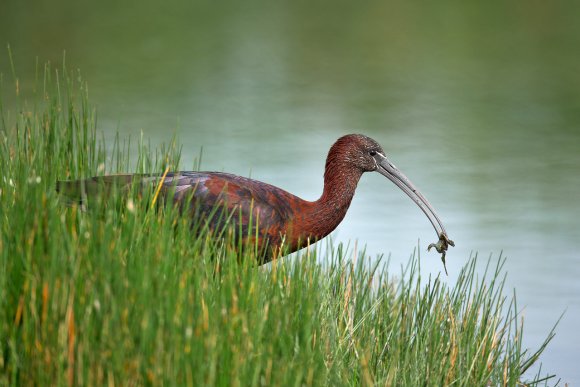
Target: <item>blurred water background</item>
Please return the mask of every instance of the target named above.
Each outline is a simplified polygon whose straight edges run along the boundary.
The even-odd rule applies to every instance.
[[[69,70],[79,69],[89,84],[91,102],[98,107],[99,127],[110,142],[117,131],[136,140],[141,132],[155,144],[169,142],[175,133],[183,145],[184,169],[190,168],[203,145],[202,169],[225,171],[261,179],[312,201],[321,194],[324,162],[329,146],[341,135],[354,132],[365,133],[381,143],[394,163],[421,189],[438,211],[457,245],[448,255],[449,285],[471,253],[483,258],[505,256],[509,291],[515,287],[525,323],[525,345],[536,349],[565,310],[555,338],[542,357],[543,369],[575,385],[580,381],[580,175],[580,2],[391,2],[232,2],[144,1],[138,2],[90,1],[4,0],[0,5],[0,45],[10,44],[21,94],[32,93],[36,61],[62,64],[64,51]],[[370,255],[388,254],[393,272],[406,263],[420,241],[423,275],[438,275],[443,271],[438,254],[425,252],[426,245],[436,239],[430,224],[417,207],[392,184],[376,173],[363,176],[349,213],[333,236],[335,242],[355,242]],[[4,107],[10,108],[13,80],[6,49],[0,49]]]

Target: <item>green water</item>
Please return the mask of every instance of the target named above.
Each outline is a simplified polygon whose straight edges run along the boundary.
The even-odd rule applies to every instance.
[[[168,141],[175,132],[184,146],[184,168],[188,168],[204,146],[202,169],[227,171],[265,180],[310,200],[321,193],[325,153],[336,138],[351,131],[365,133],[381,143],[394,163],[412,179],[438,210],[457,246],[448,254],[449,283],[453,283],[461,263],[472,253],[506,255],[509,285],[516,288],[525,321],[528,346],[537,347],[562,311],[567,310],[551,345],[543,357],[544,369],[574,384],[580,382],[577,359],[580,355],[580,272],[578,244],[580,240],[580,44],[580,3],[566,2],[412,4],[407,2],[321,3],[223,3],[220,8],[209,2],[134,3],[67,1],[58,4],[47,1],[20,2],[8,0],[0,5],[0,44],[11,46],[21,95],[33,94],[35,59],[61,64],[64,51],[69,70],[80,69],[89,84],[91,99],[99,111],[99,127],[110,140],[116,131],[135,137],[142,132],[154,142]],[[347,217],[333,236],[335,241],[355,241],[370,254],[391,254],[391,266],[405,263],[420,239],[423,273],[436,275],[443,270],[437,255],[424,252],[426,244],[435,240],[432,228],[417,207],[384,178],[377,174],[364,176]],[[14,83],[6,49],[0,55],[5,107],[12,107]]]

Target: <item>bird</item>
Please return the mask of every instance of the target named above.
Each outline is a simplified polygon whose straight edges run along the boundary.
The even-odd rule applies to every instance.
[[[351,203],[361,176],[367,172],[378,172],[390,180],[416,203],[432,224],[439,238],[438,243],[429,245],[440,253],[445,267],[445,254],[448,246],[454,246],[434,208],[408,178],[393,165],[379,143],[367,136],[360,134],[350,134],[341,137],[330,147],[325,163],[323,192],[316,201],[305,200],[282,189],[264,182],[223,172],[186,171],[147,175],[139,174],[126,174],[91,177],[87,179],[57,181],[57,191],[66,197],[68,202],[84,205],[93,196],[98,195],[100,190],[114,186],[122,190],[135,185],[150,189],[155,187],[163,202],[168,202],[178,206],[183,216],[191,216],[192,224],[201,222],[218,233],[228,227],[242,240],[256,246],[258,264],[264,264],[280,256],[290,254],[322,239],[334,231],[344,218]]]

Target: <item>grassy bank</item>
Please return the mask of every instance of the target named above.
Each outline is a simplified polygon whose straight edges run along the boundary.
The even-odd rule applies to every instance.
[[[189,222],[170,208],[149,212],[150,202],[135,197],[96,203],[89,213],[63,206],[55,191],[55,181],[114,172],[161,172],[167,167],[179,169],[179,148],[174,145],[153,149],[143,144],[115,139],[108,148],[97,134],[96,116],[89,104],[85,85],[78,76],[44,67],[39,73],[34,95],[26,100],[18,96],[18,87],[4,78],[2,88],[12,90],[11,110],[2,102],[0,145],[0,384],[5,385],[160,385],[448,385],[515,385],[528,377],[531,383],[542,382],[541,376],[521,376],[535,362],[544,346],[536,352],[522,349],[522,328],[514,298],[505,296],[501,259],[491,263],[484,277],[475,275],[476,258],[469,259],[452,289],[436,278],[421,278],[415,257],[404,270],[394,269],[337,245],[321,258],[314,249],[291,260],[281,260],[266,268],[257,268],[250,259],[238,256],[227,241],[215,241],[207,235],[191,236]]]

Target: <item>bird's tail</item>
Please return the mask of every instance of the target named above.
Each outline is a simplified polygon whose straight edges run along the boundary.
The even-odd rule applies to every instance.
[[[136,182],[142,180],[143,175],[125,174],[113,175],[87,178],[79,180],[57,181],[56,190],[61,196],[65,204],[72,206],[77,205],[84,207],[92,200],[100,198],[105,199],[109,197],[112,192],[128,192],[132,185]]]

